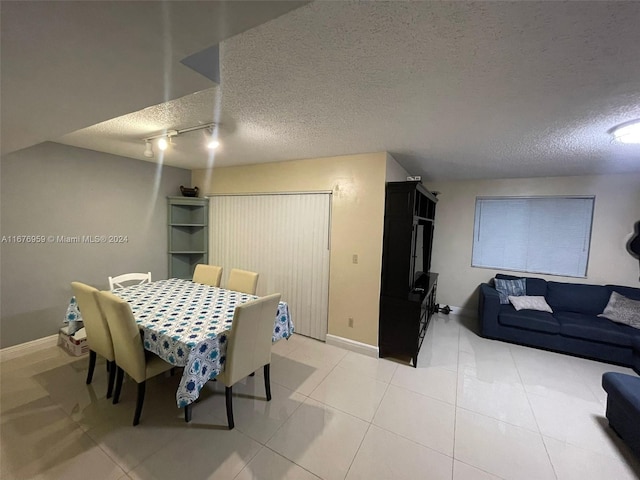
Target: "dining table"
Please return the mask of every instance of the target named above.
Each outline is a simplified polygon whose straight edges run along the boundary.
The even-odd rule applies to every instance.
[[[184,367],[176,397],[178,408],[188,407],[197,399],[202,388],[206,382],[213,379],[224,370],[228,335],[232,329],[235,308],[243,303],[259,298],[258,296],[202,284],[183,279],[173,278],[115,289],[112,293],[129,303],[134,317],[142,333],[144,348],[177,367]],[[274,316],[273,342],[289,338],[294,332],[294,325],[286,302],[280,301]],[[81,321],[81,314],[72,298],[67,311],[67,317],[70,313]]]

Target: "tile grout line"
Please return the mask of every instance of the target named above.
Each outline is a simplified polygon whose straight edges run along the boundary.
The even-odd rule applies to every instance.
[[[74,424],[82,433],[82,436],[86,436],[89,440],[91,442],[96,445],[102,454],[107,458],[119,469],[123,472],[125,476],[128,476],[128,473],[134,469],[135,467],[128,470],[115,458],[106,450],[102,446],[98,441],[88,434],[89,429],[85,430],[80,423],[73,418],[71,414],[69,414],[55,401],[56,408],[63,412]],[[49,398],[53,404],[54,402],[50,395],[46,398]]]
[[[452,459],[452,470],[453,468],[453,461],[454,459],[453,454],[449,455],[429,446],[423,444],[394,431],[389,430],[382,426],[375,424],[374,420],[388,391],[391,386],[434,400],[450,405],[449,403],[408,389],[391,383],[397,371],[397,368],[396,370],[388,382],[387,387],[377,408],[371,420],[370,424],[384,431],[410,442],[420,447],[428,449],[438,454],[443,455]],[[455,409],[456,405],[454,403],[454,420],[455,418]],[[454,438],[455,436],[455,430],[454,432]]]
[[[366,430],[359,444],[346,472],[344,478],[348,476],[350,471],[357,456],[367,435],[373,424],[369,422]]]
[[[261,444],[265,447],[267,447],[267,444],[280,430],[293,416],[297,411],[305,402],[309,397],[301,394],[298,392],[293,392],[299,394],[304,397],[305,397],[304,400],[299,403],[292,412],[272,434],[265,440],[264,444]]]
[[[456,453],[456,438],[457,422],[458,400],[459,377],[460,371],[460,346],[461,330],[459,324],[458,329],[458,353],[457,358],[456,381],[456,387],[454,411],[453,433],[452,464],[451,476],[452,480],[453,480],[455,471]]]
[[[472,414],[496,421],[509,426],[524,430],[530,433],[534,434],[543,435],[538,431],[536,431],[521,425],[518,425],[505,420],[490,416],[485,413],[478,412],[465,407],[457,406],[456,408]]]
[[[343,357],[336,363],[318,383],[309,393],[308,397],[313,399],[311,396],[317,389],[335,369],[338,365],[346,356],[348,352],[348,350]],[[339,348],[341,347],[336,347]],[[321,403],[323,402],[318,402]]]
[[[307,396],[296,390],[295,393],[305,396],[305,400],[298,405],[294,411],[274,432],[265,443],[263,446],[298,466],[313,475],[319,478],[318,476],[293,460],[286,457],[271,449],[267,444],[283,427],[293,416],[306,400],[310,399],[324,406],[338,411],[351,417],[364,422],[366,421],[347,412],[345,412],[337,408],[324,403],[311,397],[311,395],[320,385],[338,366],[343,359],[348,355],[349,351],[346,352],[321,380],[315,388]],[[368,422],[369,424],[354,456],[345,475],[346,477],[365,437],[372,423]]]
[[[437,398],[431,395],[428,395],[424,393],[415,391],[408,388],[404,386],[399,385],[390,383],[389,385],[403,390],[420,396],[432,400],[451,406],[455,407],[457,406],[455,402],[451,403],[441,399],[442,398]],[[457,386],[456,384],[456,388],[457,390]]]
[[[324,380],[337,366],[348,353],[348,351],[331,369],[327,374],[309,394],[310,395],[306,395],[297,390],[291,390],[290,388],[280,384],[276,382],[273,382],[284,388],[300,395],[304,397],[304,399],[282,423],[265,442],[266,443],[262,444],[264,448],[267,448],[271,451],[284,458],[308,472],[313,475],[319,478],[316,474],[308,470],[304,467],[295,462],[293,459],[290,459],[272,449],[267,445],[273,438],[284,426],[294,415],[308,399],[315,401],[323,405],[327,405],[314,399],[310,396],[315,390]],[[239,471],[238,475],[241,473]],[[339,411],[339,409],[335,409]],[[346,412],[342,412],[346,414]]]
[[[454,461],[461,463],[473,468],[474,469],[482,472],[487,474],[500,480],[507,480],[506,478],[491,472],[462,460],[455,459]]]
[[[258,448],[256,452],[250,457],[234,477],[234,479],[238,477],[241,473],[242,471],[246,469],[253,459],[257,457],[261,450],[266,447],[258,442],[250,436],[244,432],[240,432],[241,434],[245,436],[251,440],[253,440],[260,445],[261,445],[261,448]]]
[[[525,387],[521,372],[513,352],[511,346],[509,346],[509,352],[514,364],[527,399],[527,402],[537,426],[539,435],[546,453],[555,478],[558,480],[558,474],[555,466],[553,462],[547,445],[545,441],[536,415],[532,405],[529,393]]]
[[[127,469],[115,458],[108,451],[103,448],[101,444],[88,433],[93,427],[85,428],[78,420],[74,419],[71,413],[67,413],[64,408],[52,399],[50,393],[47,397],[56,407],[58,409],[63,412],[66,417],[81,431],[83,436],[85,436],[94,444],[95,444],[102,453],[107,458],[126,475],[135,468]],[[79,357],[65,365],[69,365],[78,361],[83,357]],[[86,388],[93,388],[92,384],[86,386]],[[28,377],[34,380],[32,375]],[[99,362],[96,362],[96,367],[98,366]]]
[[[422,448],[426,448],[438,454],[450,457],[447,454],[428,446],[422,444],[393,431],[388,430],[381,426],[375,424],[373,421],[381,406],[385,396],[391,387],[399,388],[412,393],[416,393],[421,396],[447,404],[448,402],[432,396],[423,394],[395,384],[393,383],[393,379],[402,365],[397,365],[391,377],[387,383],[387,387],[377,406],[367,431],[367,434],[372,426],[373,426],[412,443]],[[358,450],[359,451],[361,446],[364,441],[364,437]],[[443,368],[443,370],[448,370],[450,369]]]
[[[303,466],[288,458],[276,451],[265,445],[264,446],[264,447],[275,454],[299,467],[315,477],[322,480],[319,476],[314,473]]]

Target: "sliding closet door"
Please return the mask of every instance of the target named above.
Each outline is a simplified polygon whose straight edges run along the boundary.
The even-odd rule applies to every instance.
[[[282,293],[282,300],[287,302],[295,325],[295,332],[324,341],[327,333],[329,266],[330,193],[303,193],[291,194],[222,195],[210,197],[209,264],[223,266],[223,288],[230,270],[235,267],[260,273],[257,290],[259,296],[278,292]]]

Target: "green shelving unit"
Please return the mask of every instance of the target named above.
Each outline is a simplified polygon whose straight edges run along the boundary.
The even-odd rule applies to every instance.
[[[200,263],[208,264],[208,212],[209,202],[207,198],[180,197],[167,197],[168,203],[168,240],[169,278],[191,279],[196,265]]]

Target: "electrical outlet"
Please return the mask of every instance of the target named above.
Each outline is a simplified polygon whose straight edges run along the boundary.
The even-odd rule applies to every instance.
[[[357,254],[353,254],[352,259],[352,263],[354,264],[358,264],[358,256]]]
[[[352,328],[353,328],[354,324],[354,319],[351,317],[349,317],[348,320],[348,326]]]

